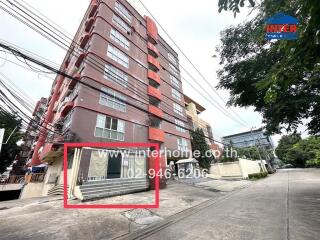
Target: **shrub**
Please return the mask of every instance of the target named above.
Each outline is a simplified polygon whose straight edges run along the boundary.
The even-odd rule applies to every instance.
[[[262,178],[267,177],[268,173],[266,172],[259,172],[261,173],[248,174],[248,178],[251,179],[258,179]]]

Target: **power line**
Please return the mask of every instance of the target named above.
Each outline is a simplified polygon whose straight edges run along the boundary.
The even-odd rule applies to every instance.
[[[208,101],[225,115],[228,117],[232,118],[235,121],[241,124],[238,120],[234,118],[226,111],[225,112],[223,108],[218,109],[220,108],[214,103],[206,98],[207,100]],[[188,74],[188,75],[192,77],[192,78],[203,91],[205,91],[212,100],[215,101],[209,93],[196,81],[195,80],[185,68],[184,69]],[[72,40],[72,44],[70,45],[77,45],[77,43]],[[192,84],[188,82],[188,84],[192,86],[194,89],[194,86]],[[41,23],[35,19],[37,22],[44,26],[41,21]],[[164,59],[167,61],[168,61],[167,59],[162,57]],[[57,38],[55,38],[53,39],[57,40]],[[19,5],[24,6],[22,5],[18,3]],[[11,3],[11,4],[15,6],[15,5]],[[18,8],[19,9],[21,10],[22,9]],[[30,16],[29,13],[28,16]],[[43,30],[44,29],[40,28],[41,29]],[[66,36],[65,33],[64,36]],[[33,16],[32,18],[34,19]],[[52,36],[51,33],[50,35]],[[60,42],[62,43],[61,40]],[[181,64],[180,66],[182,67]],[[185,80],[187,81],[186,78]],[[25,12],[24,10],[23,12]],[[170,107],[172,107],[171,105]],[[39,29],[39,26],[38,27]],[[61,31],[60,32],[61,34]]]
[[[167,111],[164,109],[163,109],[165,113],[169,116],[170,116],[174,118],[179,118],[181,117],[174,116],[170,114],[171,109],[168,111]],[[146,102],[146,103],[145,103],[143,104],[147,104],[147,103],[149,100],[149,99],[144,98]],[[164,102],[161,104],[163,108],[164,104],[166,104],[165,102]],[[171,108],[173,106],[169,106],[167,103],[167,105]],[[58,44],[58,46],[62,47],[61,46],[61,45]],[[38,31],[33,28],[34,30],[38,32]],[[102,69],[103,71],[104,73],[104,69]],[[47,38],[47,39],[51,40],[48,38]],[[104,59],[103,59],[104,61],[106,60]],[[112,76],[113,78],[115,77],[113,76]],[[137,98],[136,100],[138,100]],[[182,118],[181,120],[183,120]],[[100,68],[101,70],[101,67]]]
[[[13,48],[4,44],[0,43],[0,47],[1,47],[23,58],[47,69],[59,75],[61,75],[66,78],[71,79],[79,83],[96,91],[113,97],[119,101],[126,103],[128,105],[138,109],[144,112],[149,114],[148,110],[144,109],[139,106],[138,106],[120,98],[112,96],[111,94],[87,83],[77,79],[72,76],[69,75],[64,72],[46,64],[47,63],[42,63],[42,62],[21,52],[20,51]],[[194,131],[190,129],[165,119],[162,120],[170,123],[188,131],[194,132]],[[214,141],[214,139],[212,139],[206,136],[203,137],[210,139]]]
[[[61,42],[61,41],[60,40],[60,42]],[[176,125],[176,124],[175,123],[175,125]]]
[[[177,48],[179,51],[186,59],[196,71],[201,77],[208,85],[215,94],[225,103],[224,99],[219,95],[219,94],[212,86],[209,82],[204,76],[190,59],[179,46],[159,22],[150,11],[146,6],[141,0],[138,0],[143,7],[150,15],[159,26],[165,34],[172,42]],[[229,109],[235,114],[236,114],[239,119],[245,123],[245,121],[241,119],[241,117],[231,108]],[[217,103],[221,108],[221,106],[217,101]]]

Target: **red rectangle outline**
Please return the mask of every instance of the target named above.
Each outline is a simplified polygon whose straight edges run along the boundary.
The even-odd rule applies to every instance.
[[[128,204],[124,205],[112,204],[93,204],[89,205],[85,204],[68,204],[67,189],[67,149],[69,147],[154,147],[158,153],[155,160],[155,173],[159,173],[160,166],[160,162],[159,143],[130,143],[108,142],[101,143],[101,142],[96,143],[90,142],[83,142],[81,143],[64,143],[64,154],[63,165],[64,175],[63,198],[64,208],[84,208],[82,209],[89,208],[159,208],[159,175],[155,174],[155,204]]]

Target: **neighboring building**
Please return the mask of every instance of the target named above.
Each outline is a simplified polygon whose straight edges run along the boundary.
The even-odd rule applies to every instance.
[[[194,130],[198,128],[202,129],[206,138],[207,144],[211,146],[214,142],[211,125],[199,117],[199,114],[206,110],[205,108],[198,103],[193,100],[189,97],[185,95],[184,96],[185,104],[188,121],[189,128],[193,129]]]
[[[223,149],[220,145],[216,143],[213,143],[210,145],[212,150],[215,151],[215,158],[216,160],[220,160],[222,158],[223,154]]]
[[[141,16],[128,2],[121,0],[101,1],[92,1],[73,40],[80,44],[70,48],[61,66],[61,70],[73,75],[77,79],[108,93],[104,94],[60,75],[55,78],[48,101],[45,123],[49,123],[47,127],[60,134],[51,132],[47,135],[40,135],[31,162],[33,167],[45,162],[50,165],[44,180],[45,187],[41,194],[45,195],[60,188],[63,179],[62,170],[62,142],[155,142],[160,144],[161,149],[178,150],[182,151],[191,150],[190,137],[189,132],[163,120],[163,118],[180,125],[187,126],[187,118],[184,106],[184,98],[180,76],[178,55],[158,34],[156,24],[148,17]],[[131,164],[130,159],[109,159],[102,171],[93,170],[97,157],[94,151],[86,148],[86,153],[82,152],[82,158],[77,155],[80,150],[76,149],[75,153],[70,156],[73,160],[78,159],[80,163],[71,162],[68,166],[71,176],[76,176],[75,183],[103,180],[107,182],[109,178],[125,179],[126,174],[122,171]],[[153,162],[147,163],[148,159],[140,159],[140,167],[145,173]],[[141,189],[145,189],[149,181],[145,178],[140,180]],[[161,167],[165,169],[167,160],[161,157]],[[72,189],[76,186],[68,186]]]
[[[265,160],[267,168],[271,171],[273,171],[274,165],[273,161],[275,157],[274,149],[274,145],[272,140],[270,136],[265,133],[262,128],[259,128],[254,130],[226,136],[222,138],[223,140],[224,145],[226,145],[231,146],[235,148],[240,148],[253,147],[255,146],[260,149],[259,152],[261,158]]]
[[[40,132],[39,127],[39,125],[41,125],[44,118],[44,114],[46,109],[47,99],[43,97],[37,102],[37,103],[33,112],[32,117],[29,123],[25,133],[24,138],[23,137],[24,142],[21,146],[21,150],[19,155],[13,165],[13,169],[12,174],[16,175],[18,174],[22,174],[23,172],[22,168],[23,169],[25,165],[30,165],[31,162],[31,158],[33,154],[34,147]],[[40,130],[43,131],[43,129]]]
[[[232,145],[233,147],[240,148],[250,147],[255,146],[260,147],[264,149],[269,149],[273,150],[274,149],[274,145],[270,135],[265,134],[262,128],[261,128],[254,130],[240,133],[222,137],[224,145],[225,144]]]

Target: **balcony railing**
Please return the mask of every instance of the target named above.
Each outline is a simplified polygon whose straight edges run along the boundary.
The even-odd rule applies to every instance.
[[[66,97],[64,99],[58,106],[58,110],[60,113],[62,109],[65,104],[74,100],[74,99],[78,94],[79,90],[78,90],[77,86],[72,90],[71,94],[70,94]]]
[[[45,173],[31,173],[29,174],[24,177],[25,181],[25,183],[36,183],[43,182],[45,175]]]
[[[6,178],[4,177],[0,178],[0,185],[13,184],[20,184],[24,183],[25,176],[23,175],[12,175]]]
[[[158,72],[160,68],[160,64],[158,60],[151,55],[148,54],[147,59],[147,60],[149,64],[149,66],[152,70],[157,72],[157,70]]]
[[[160,129],[152,127],[149,127],[149,140],[154,141],[160,142],[164,142],[165,134],[164,136],[164,131]]]
[[[149,85],[148,88],[148,95],[153,97],[157,99],[159,101],[163,100],[162,99],[162,95],[160,90],[155,88],[156,87],[153,87]]]
[[[45,173],[35,173],[31,174],[30,182],[43,182],[45,175]]]

